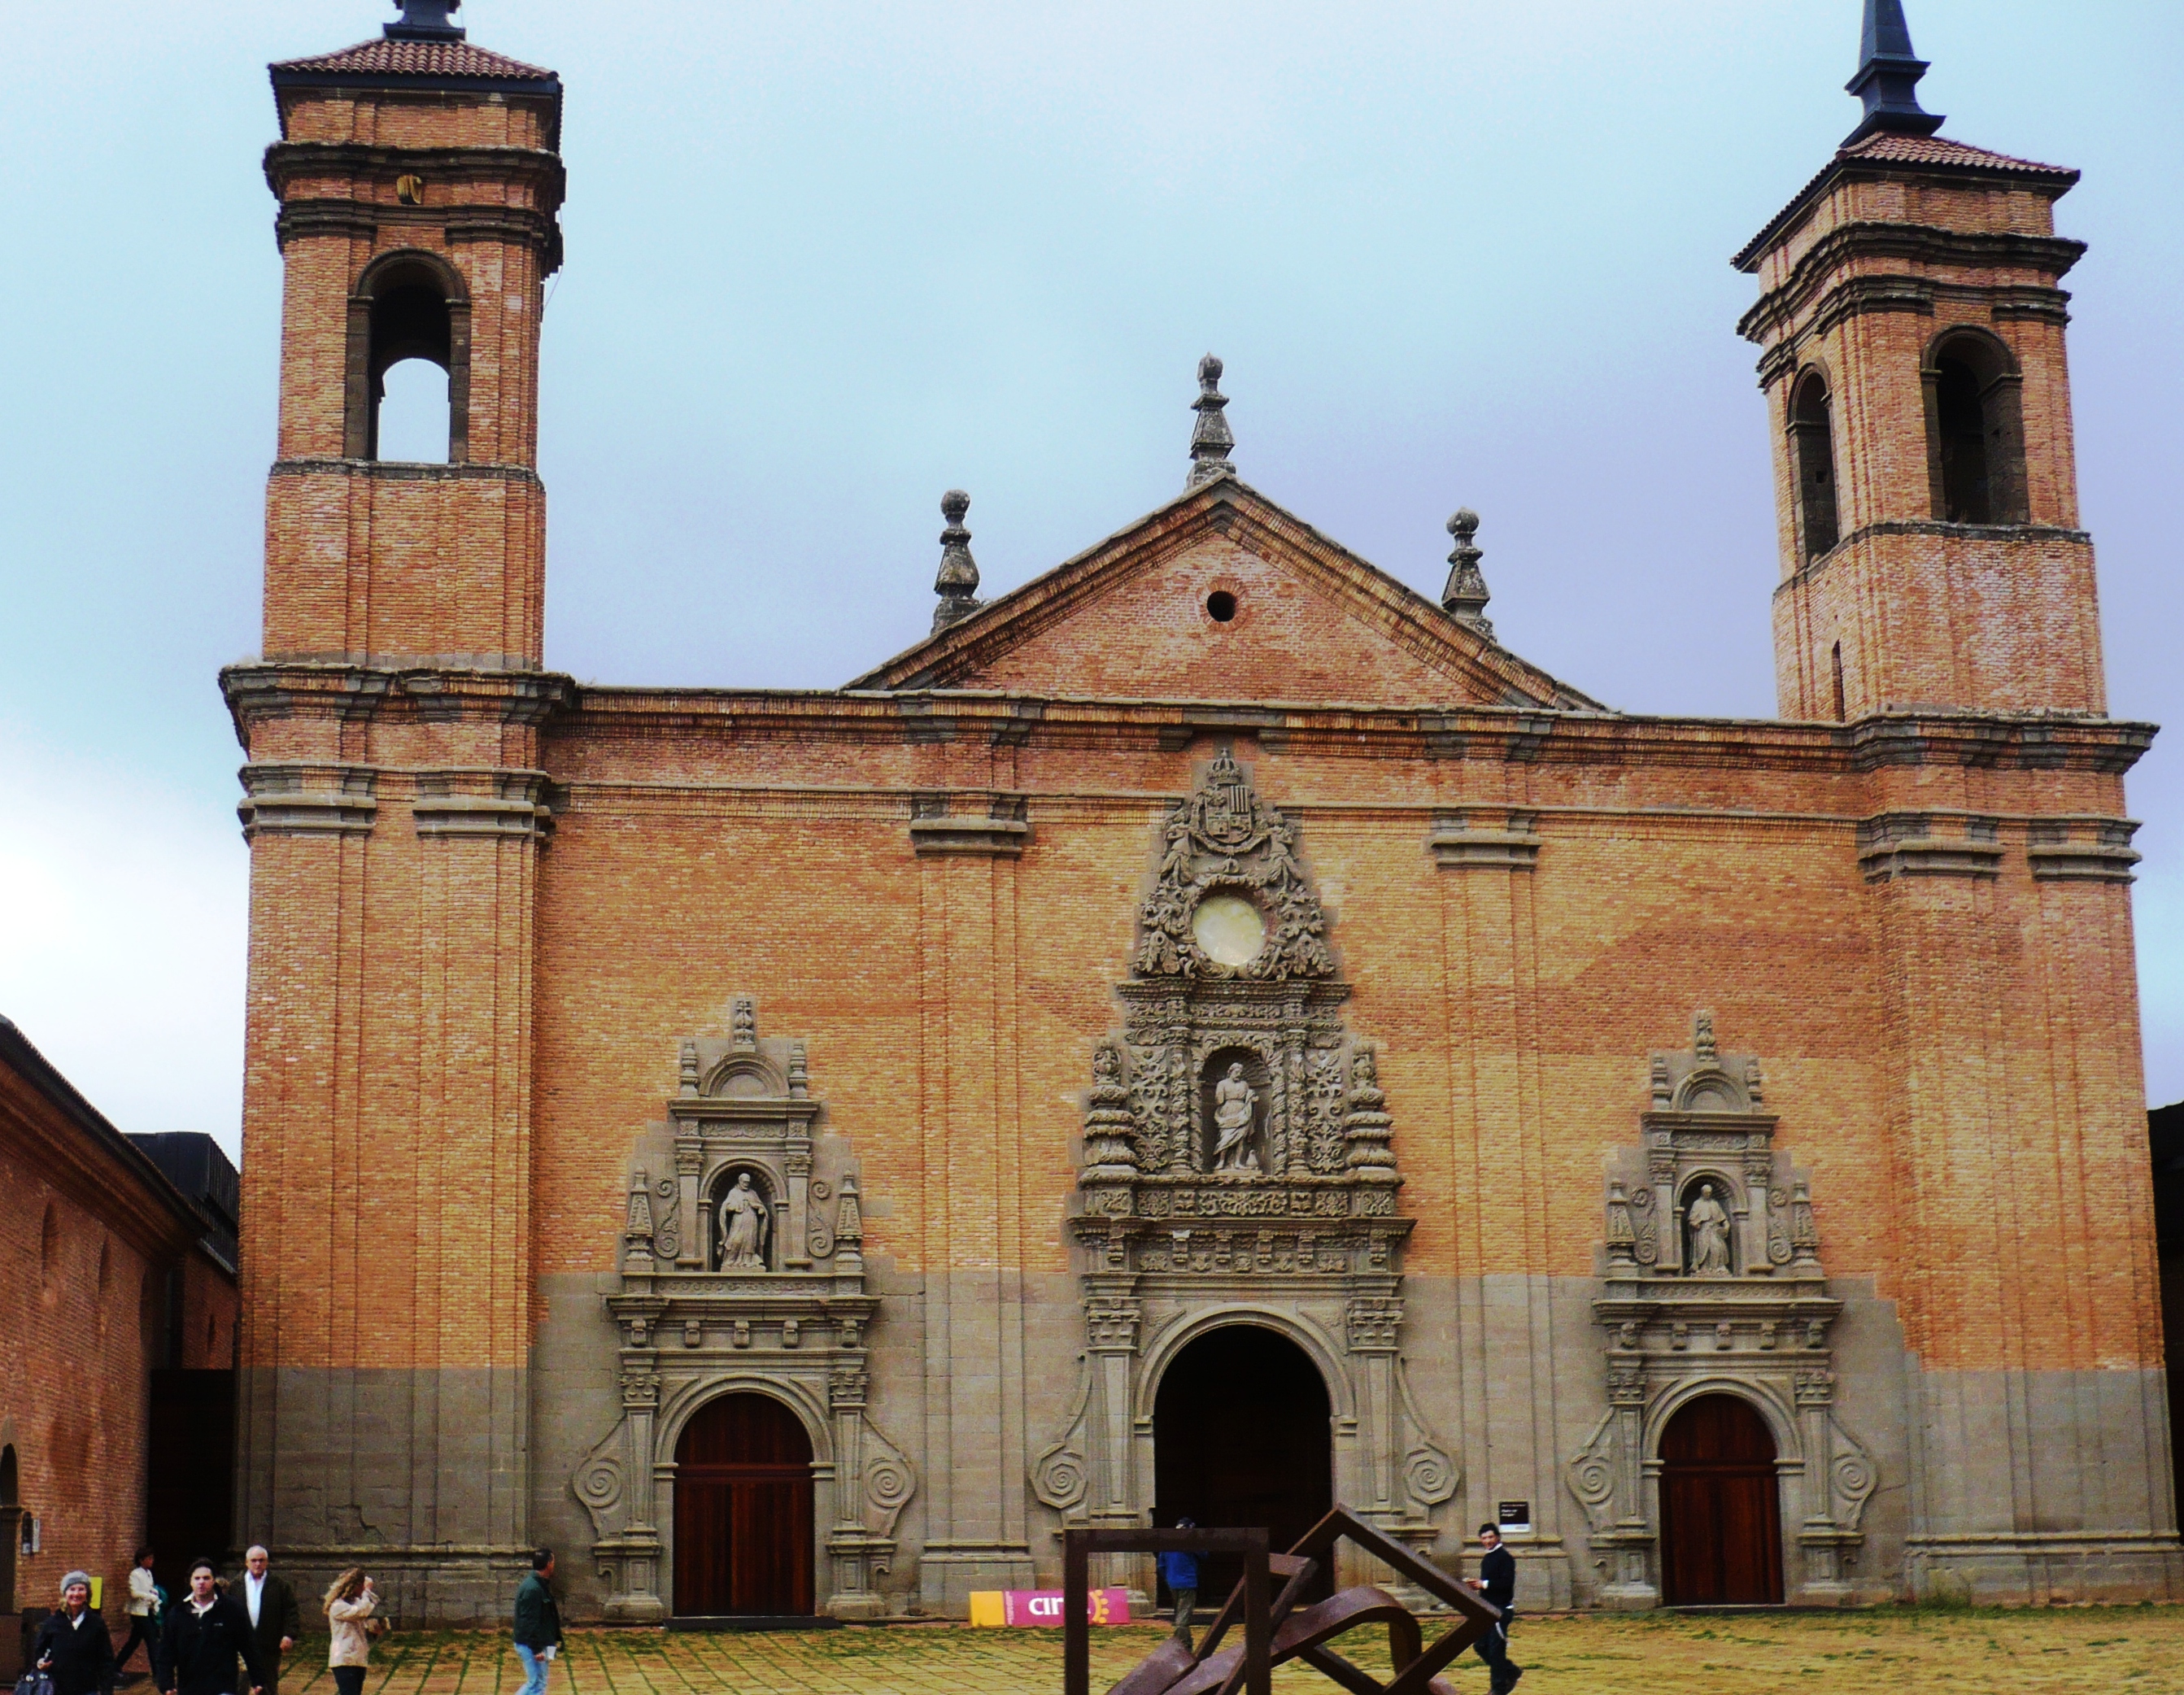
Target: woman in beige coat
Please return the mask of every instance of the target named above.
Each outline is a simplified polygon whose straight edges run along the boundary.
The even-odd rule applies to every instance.
[[[329,1662],[337,1695],[361,1695],[368,1662],[378,1601],[370,1580],[362,1568],[353,1567],[343,1571],[326,1593],[323,1607],[329,1620],[331,1636]]]

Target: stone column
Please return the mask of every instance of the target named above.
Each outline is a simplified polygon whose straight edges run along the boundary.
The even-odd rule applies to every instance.
[[[1472,1508],[1509,1497],[1530,1500],[1536,1532],[1511,1550],[1524,1564],[1519,1586],[1543,1609],[1569,1605],[1573,1584],[1561,1529],[1565,1511],[1557,1416],[1557,1353],[1546,1204],[1552,1169],[1532,1026],[1537,991],[1531,885],[1541,849],[1532,814],[1504,805],[1450,809],[1437,816],[1426,846],[1441,871],[1452,1121],[1457,1144],[1479,1149],[1479,1166],[1457,1178],[1458,1241],[1465,1257],[1458,1343],[1462,1376],[1464,1472],[1473,1491]],[[1511,755],[1529,756],[1521,734],[1511,740]]]
[[[910,828],[920,864],[921,1037],[919,1110],[923,1172],[926,1530],[919,1577],[920,1602],[929,1613],[963,1616],[972,1589],[1033,1586],[1035,1576],[1028,1538],[1019,1194],[1023,1151],[1017,1114],[1016,865],[1030,827],[1010,816],[1006,797],[954,795],[928,802]]]

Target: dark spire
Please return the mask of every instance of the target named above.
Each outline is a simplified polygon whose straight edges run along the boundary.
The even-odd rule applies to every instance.
[[[1922,136],[1934,134],[1944,121],[1942,116],[1925,113],[1919,104],[1915,86],[1929,67],[1914,52],[1901,0],[1865,0],[1859,69],[1846,89],[1864,100],[1864,120],[1845,141],[1846,147],[1880,131]]]
[[[950,490],[943,495],[940,506],[948,525],[939,538],[944,550],[933,587],[939,598],[932,627],[933,634],[970,615],[980,607],[976,594],[980,576],[968,546],[972,535],[962,524],[971,499],[964,490]]]
[[[402,12],[399,20],[384,25],[384,35],[387,39],[418,41],[455,41],[465,38],[465,29],[452,21],[450,14],[460,8],[461,0],[397,0]]]
[[[1451,569],[1440,600],[1446,611],[1488,639],[1493,640],[1493,627],[1483,612],[1490,598],[1479,562],[1484,553],[1473,541],[1481,520],[1476,513],[1465,507],[1448,519],[1446,528],[1456,543],[1449,557]]]
[[[1198,364],[1198,376],[1201,392],[1192,405],[1197,415],[1191,436],[1190,455],[1193,462],[1186,486],[1190,488],[1223,474],[1234,474],[1235,468],[1228,457],[1234,439],[1223,412],[1228,399],[1219,393],[1217,386],[1223,370],[1223,361],[1209,352]]]

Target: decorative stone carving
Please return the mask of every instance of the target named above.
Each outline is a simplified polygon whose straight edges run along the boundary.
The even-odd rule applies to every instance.
[[[1355,1422],[1336,1492],[1394,1534],[1429,1550],[1440,1533],[1429,1515],[1460,1490],[1461,1470],[1411,1396],[1401,1353],[1401,1249],[1414,1222],[1399,1213],[1395,1129],[1371,1045],[1351,1039],[1325,914],[1301,861],[1296,826],[1257,795],[1246,772],[1224,748],[1162,822],[1129,979],[1117,985],[1123,1028],[1093,1049],[1074,1235],[1084,1304],[1088,1352],[1068,1420],[1033,1457],[1028,1483],[1038,1501],[1074,1521],[1134,1525],[1151,1504],[1151,1399],[1166,1361],[1208,1320],[1261,1324],[1289,1335],[1318,1361],[1340,1418]]]
[[[1609,1606],[1647,1607],[1658,1603],[1660,1436],[1678,1409],[1697,1393],[1739,1394],[1759,1409],[1774,1434],[1786,1525],[1791,1525],[1805,1564],[1791,1581],[1796,1600],[1831,1605],[1850,1598],[1849,1565],[1862,1542],[1861,1515],[1877,1480],[1870,1456],[1836,1416],[1830,1329],[1841,1307],[1826,1291],[1808,1181],[1773,1145],[1777,1118],[1763,1112],[1763,1082],[1757,1059],[1719,1052],[1711,1013],[1698,1012],[1688,1051],[1651,1057],[1650,1108],[1641,1116],[1641,1142],[1606,1179],[1602,1293],[1593,1309],[1603,1332],[1607,1411],[1565,1469],[1568,1489],[1587,1516],[1593,1549],[1607,1557],[1602,1597]]]
[[[673,1550],[672,1504],[655,1486],[685,1420],[714,1395],[731,1391],[768,1393],[796,1412],[811,1437],[817,1478],[817,1537],[828,1561],[821,1610],[838,1618],[874,1618],[885,1609],[873,1581],[891,1569],[898,1519],[916,1487],[913,1469],[869,1415],[869,1332],[881,1302],[866,1290],[860,1182],[846,1139],[822,1130],[823,1103],[812,1098],[804,1043],[760,1036],[755,1004],[740,995],[728,1007],[727,1040],[694,1036],[678,1044],[676,1092],[666,1101],[666,1123],[641,1137],[629,1180],[620,1288],[605,1302],[621,1331],[621,1418],[578,1465],[570,1486],[594,1524],[593,1553],[610,1586],[607,1615],[620,1621],[655,1621],[666,1616]]]

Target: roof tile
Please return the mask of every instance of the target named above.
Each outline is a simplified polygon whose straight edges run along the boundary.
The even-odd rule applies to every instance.
[[[2012,157],[1972,147],[1937,135],[1923,136],[1877,131],[1839,151],[1838,159],[1855,158],[1905,164],[2005,170],[2075,178],[2078,173],[2071,170]]]
[[[554,78],[556,73],[460,42],[378,39],[365,42],[334,53],[277,63],[270,67],[276,75],[315,73],[347,75],[430,76],[536,81]]]

